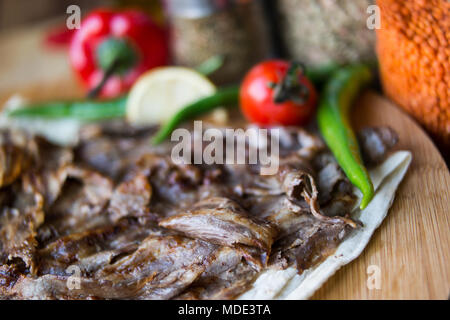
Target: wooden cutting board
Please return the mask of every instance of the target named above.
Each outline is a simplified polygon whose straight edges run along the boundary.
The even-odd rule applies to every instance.
[[[408,173],[399,188],[394,202],[386,219],[374,235],[366,249],[360,257],[340,270],[314,295],[312,299],[448,299],[450,291],[450,173],[440,154],[424,131],[410,118],[385,98],[372,92],[367,92],[359,99],[353,115],[355,127],[379,125],[390,125],[399,133],[400,141],[398,148],[412,151],[413,160]],[[21,93],[31,100],[42,100],[79,97],[83,94],[71,78],[64,51],[51,51],[42,48],[39,39],[42,35],[42,30],[36,29],[30,31],[21,31],[15,35],[0,36],[0,51],[3,62],[0,66],[0,103],[4,102],[12,93]],[[380,289],[369,290],[367,286],[368,268],[371,264],[379,267],[381,283]]]
[[[354,107],[353,125],[358,128],[377,125],[389,125],[398,132],[400,140],[398,150],[412,150],[413,158],[410,168],[398,190],[393,204],[386,219],[375,233],[363,253],[359,258],[340,270],[314,295],[313,299],[448,299],[450,291],[450,178],[449,171],[439,152],[424,131],[407,115],[385,98],[372,92],[368,92],[362,96]],[[381,289],[369,290],[367,286],[368,275],[367,270],[372,264],[379,267],[381,279]]]

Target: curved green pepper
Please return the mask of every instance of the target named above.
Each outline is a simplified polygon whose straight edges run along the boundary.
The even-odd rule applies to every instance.
[[[329,147],[348,178],[362,193],[363,197],[359,208],[364,209],[372,199],[374,194],[374,189],[369,175],[363,163],[355,135],[351,127],[349,117],[350,109],[355,99],[363,86],[367,85],[372,80],[372,74],[368,66],[364,65],[354,65],[341,68],[334,73],[326,84],[321,95],[317,118],[320,131],[326,143]]]
[[[188,119],[212,110],[219,106],[223,106],[237,104],[239,93],[239,86],[232,86],[227,88],[219,89],[216,93],[196,101],[179,110],[170,120],[161,127],[152,140],[154,144],[158,144],[170,136],[173,130],[182,122]]]
[[[111,100],[106,100],[98,101],[94,100],[78,101],[62,101],[38,103],[29,105],[26,107],[13,110],[6,113],[11,117],[23,117],[56,118],[70,118],[89,121],[100,120],[110,118],[121,117],[125,115],[126,100],[128,96],[124,96]]]
[[[124,117],[126,113],[126,106],[127,94],[110,100],[94,100],[91,98],[86,100],[62,101],[58,101],[38,103],[31,104],[25,107],[13,110],[8,112],[8,116],[13,117],[51,118],[55,119],[60,118],[69,118],[90,121],[100,120],[119,117]],[[196,70],[206,76],[216,71],[223,65],[224,59],[222,55],[217,55],[210,58],[197,67]]]

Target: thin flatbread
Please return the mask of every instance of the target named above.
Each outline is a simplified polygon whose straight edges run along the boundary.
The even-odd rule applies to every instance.
[[[250,290],[241,295],[238,299],[252,300],[257,299],[286,299],[291,300],[308,299],[340,268],[358,257],[362,252],[368,243],[375,230],[379,227],[386,216],[394,200],[396,190],[403,178],[413,157],[409,151],[399,151],[394,153],[382,163],[369,171],[376,191],[374,198],[364,210],[354,209],[353,217],[359,219],[364,225],[355,230],[339,245],[334,254],[330,256],[318,265],[298,275],[295,268],[288,268],[284,270],[277,270],[269,269],[261,273]],[[355,190],[356,195],[361,198],[359,191]]]

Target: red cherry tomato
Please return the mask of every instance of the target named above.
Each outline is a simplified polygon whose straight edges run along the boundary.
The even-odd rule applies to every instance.
[[[311,82],[305,77],[303,68],[298,63],[291,63],[281,60],[270,60],[261,63],[253,67],[246,75],[240,89],[240,105],[243,113],[248,120],[257,124],[266,125],[278,124],[283,125],[302,125],[307,123],[311,118],[317,105],[317,94],[315,89]]]

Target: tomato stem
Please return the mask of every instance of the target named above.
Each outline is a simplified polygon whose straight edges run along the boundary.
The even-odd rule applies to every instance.
[[[110,77],[115,74],[122,74],[128,72],[136,64],[137,60],[136,53],[128,42],[127,40],[121,38],[109,37],[102,42],[97,49],[96,54],[97,65],[104,71],[102,78],[98,84],[88,92],[87,97],[91,99],[97,97],[101,90]]]
[[[87,96],[88,99],[93,99],[97,97],[105,84],[113,74],[115,74],[120,64],[120,60],[118,57],[108,68],[103,74],[101,81],[93,88],[88,91]]]
[[[308,99],[309,95],[309,91],[308,87],[303,84],[299,81],[301,75],[304,74],[305,68],[303,64],[299,62],[292,62],[290,66],[282,80],[278,83],[274,85],[274,103],[282,103],[288,101],[293,101],[299,104],[305,103]]]

